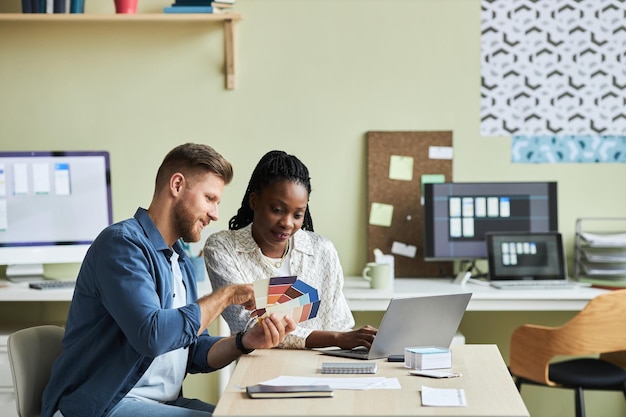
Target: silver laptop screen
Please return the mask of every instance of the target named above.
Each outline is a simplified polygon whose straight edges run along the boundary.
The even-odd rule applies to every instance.
[[[505,280],[552,280],[567,279],[561,237],[560,233],[492,233],[487,235],[487,244],[489,268],[490,281]]]

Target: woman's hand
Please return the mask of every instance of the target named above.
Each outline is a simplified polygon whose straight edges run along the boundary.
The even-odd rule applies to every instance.
[[[339,332],[337,335],[337,346],[343,349],[351,349],[356,347],[363,346],[369,349],[377,333],[377,329],[369,325],[368,325],[346,332]]]

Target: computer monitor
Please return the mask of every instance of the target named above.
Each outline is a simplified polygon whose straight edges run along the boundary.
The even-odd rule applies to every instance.
[[[36,151],[32,152],[0,152],[0,265],[7,265],[7,278],[14,281],[43,279],[43,265],[54,263],[81,263],[88,248],[98,234],[112,222],[112,210],[109,154],[105,151],[77,151],[47,152]]]
[[[424,260],[440,261],[442,260],[471,261],[487,259],[486,232],[549,232],[558,230],[557,182],[451,182],[449,183],[433,183],[424,185]]]

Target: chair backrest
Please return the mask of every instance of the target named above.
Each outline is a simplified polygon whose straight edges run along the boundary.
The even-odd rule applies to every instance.
[[[626,290],[618,290],[596,296],[579,313],[558,329],[558,338],[553,342],[561,355],[583,355],[622,350],[626,348],[626,295]]]
[[[626,317],[626,290],[618,290],[599,295],[594,298],[577,314],[561,327],[550,327],[527,324],[520,327],[515,330],[511,339],[510,362],[511,372],[515,375],[548,385],[555,385],[548,379],[548,367],[551,359],[560,355],[592,355],[626,350],[626,333],[625,329]]]
[[[53,363],[62,351],[61,341],[64,334],[64,328],[52,325],[43,325],[20,330],[10,335],[8,339],[8,353],[16,399],[17,412],[20,417],[39,417],[41,412],[42,395],[49,379]]]

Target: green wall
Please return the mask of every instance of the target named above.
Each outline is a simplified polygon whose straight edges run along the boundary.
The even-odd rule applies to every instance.
[[[560,228],[571,256],[575,219],[582,216],[622,216],[626,197],[610,185],[626,175],[625,165],[562,164],[532,165],[510,163],[510,137],[480,137],[480,0],[237,0],[236,9],[244,18],[237,25],[236,90],[224,89],[222,24],[181,22],[173,23],[141,22],[64,23],[0,22],[0,147],[4,150],[105,149],[111,152],[115,220],[131,217],[137,206],[147,206],[152,194],[155,171],[165,153],[180,142],[192,141],[210,143],[235,164],[235,181],[225,190],[220,219],[213,227],[223,229],[238,207],[253,166],[262,154],[277,147],[296,154],[310,167],[313,184],[311,207],[317,231],[334,241],[347,275],[358,275],[366,258],[366,161],[365,132],[372,130],[452,130],[454,138],[453,178],[458,181],[519,180],[555,180],[559,182]],[[511,330],[525,321],[560,322],[563,313],[468,313],[461,327],[470,343],[497,343],[506,358]],[[568,391],[528,389],[523,394],[534,417],[572,414],[573,396]],[[625,412],[622,395],[603,392],[588,399],[589,415],[612,416]],[[113,13],[113,0],[86,1],[87,13]],[[158,12],[172,0],[140,0],[139,12]],[[19,0],[2,1],[0,12],[19,12]],[[75,267],[48,269],[56,276],[74,275]],[[199,379],[200,395],[215,396]],[[31,308],[18,302],[12,310],[24,313]]]

